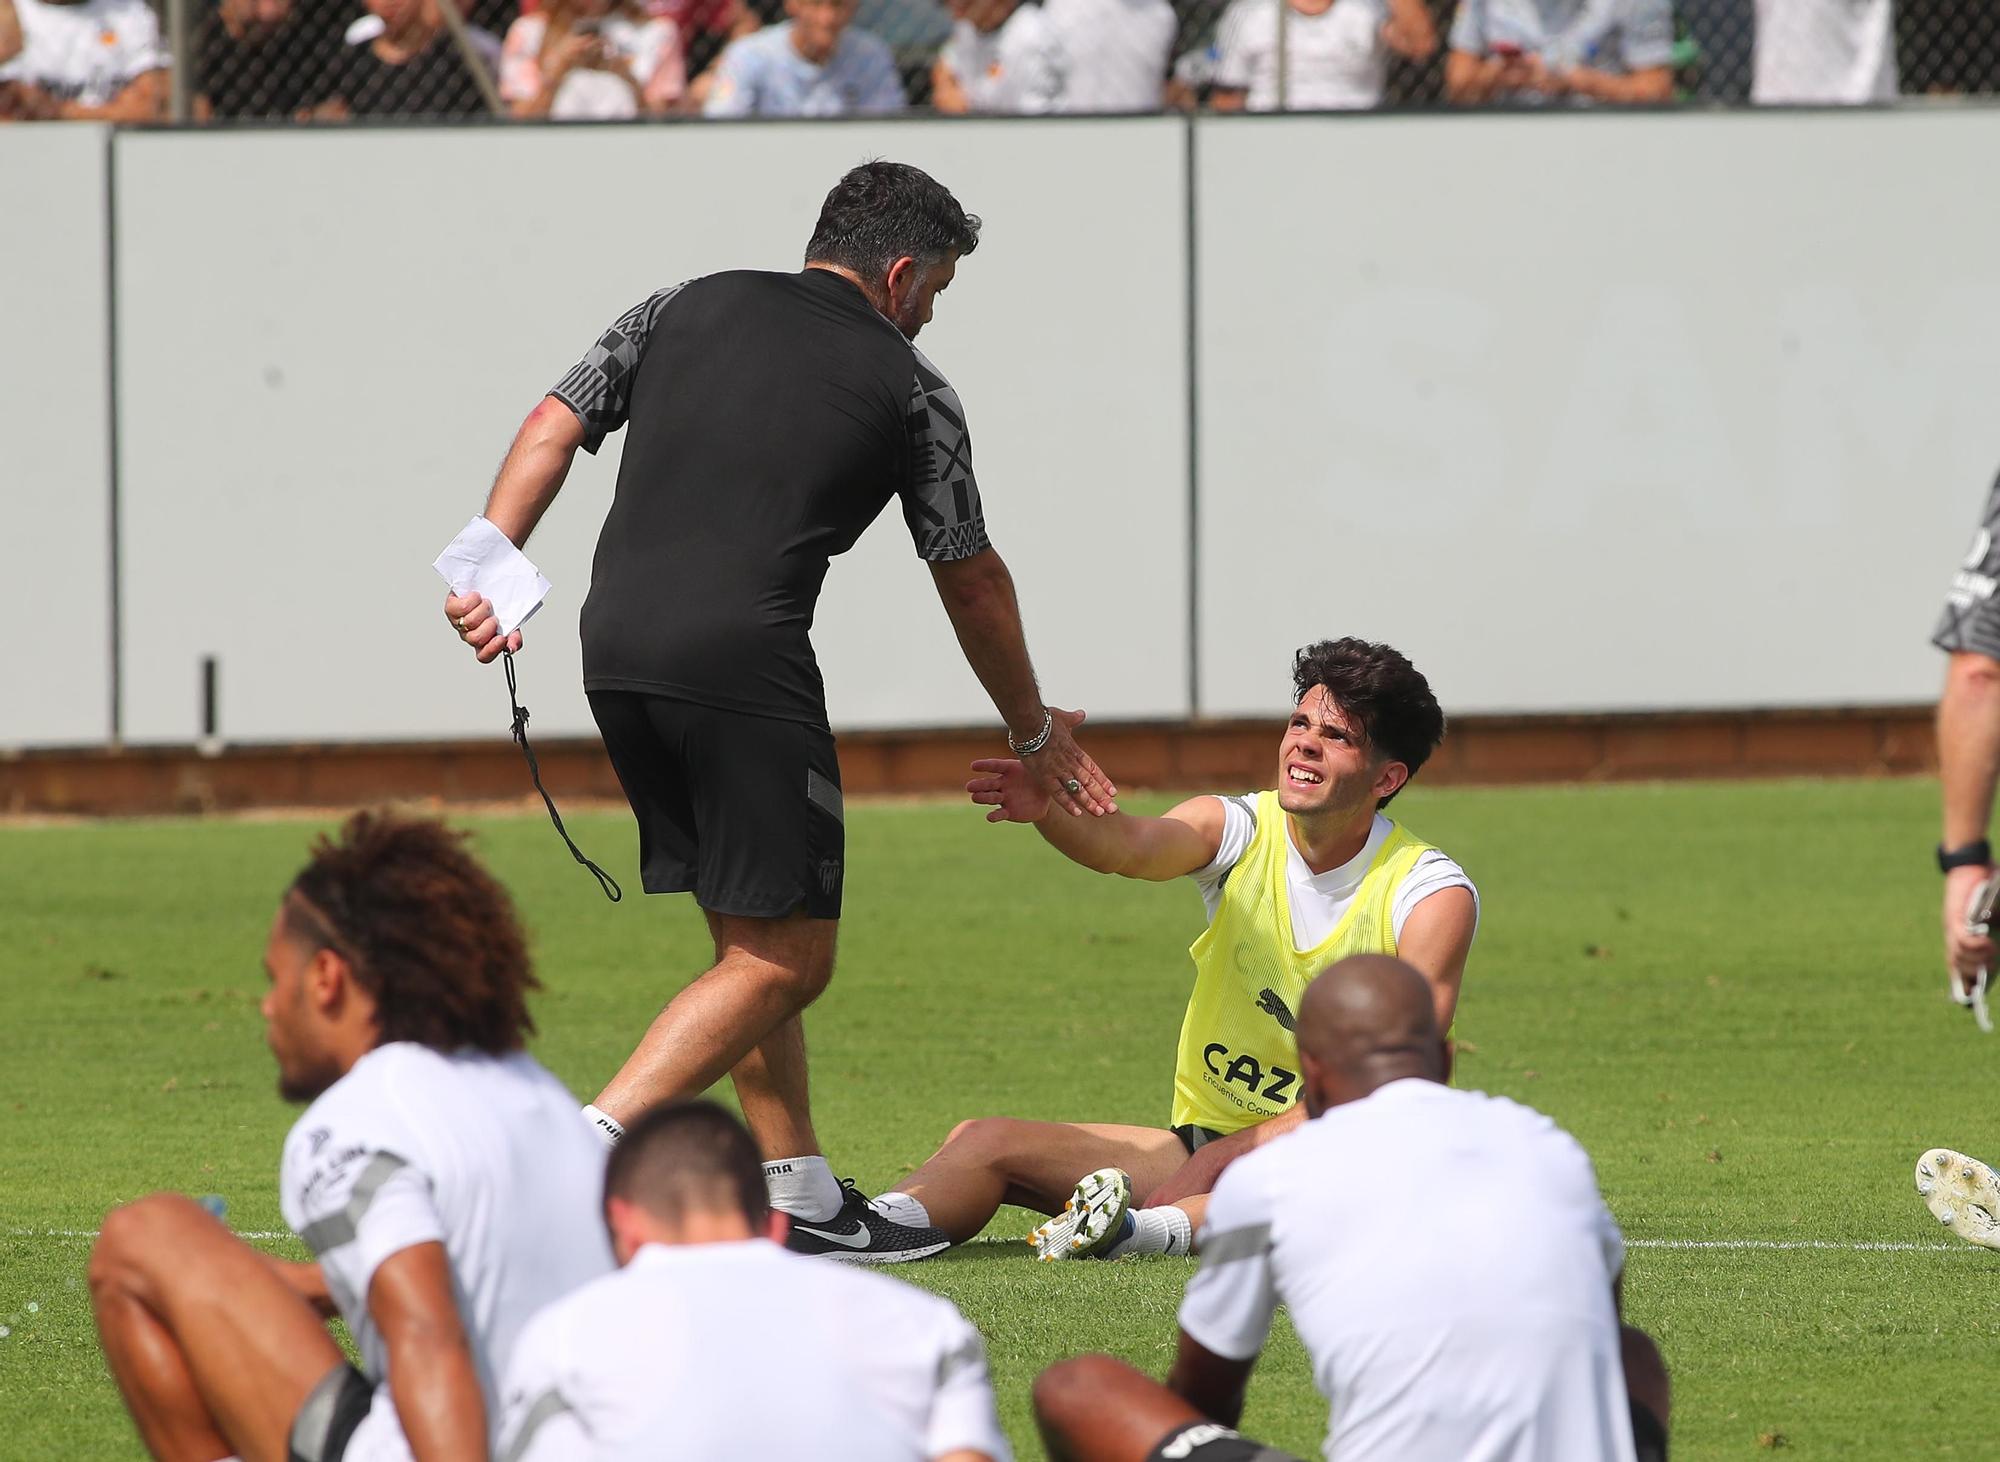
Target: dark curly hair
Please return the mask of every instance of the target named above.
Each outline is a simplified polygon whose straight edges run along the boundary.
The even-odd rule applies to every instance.
[[[364,810],[348,819],[336,837],[319,836],[309,862],[292,881],[283,903],[283,922],[295,939],[339,953],[374,1000],[381,1042],[412,1041],[443,1052],[468,1047],[494,1055],[520,1049],[535,1029],[525,999],[541,986],[533,975],[522,929],[508,892],[465,848],[466,835],[435,821]]]
[[[1371,749],[1382,758],[1403,763],[1412,779],[1444,738],[1446,720],[1426,679],[1402,653],[1387,645],[1349,637],[1315,643],[1296,651],[1293,668],[1294,700],[1299,702],[1315,687],[1324,687],[1334,704],[1356,723]],[[1384,807],[1396,795],[1394,791],[1377,804]]]
[[[829,191],[806,251],[806,262],[839,265],[872,280],[906,255],[928,266],[948,254],[968,255],[976,249],[982,220],[964,211],[951,192],[920,169],[904,164],[874,159],[852,169]]]

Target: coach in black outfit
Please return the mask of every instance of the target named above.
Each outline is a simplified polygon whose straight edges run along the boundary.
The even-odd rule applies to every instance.
[[[774,1205],[792,1214],[793,1247],[879,1262],[923,1256],[947,1245],[943,1233],[891,1224],[830,1173],[811,1126],[801,1013],[830,980],[840,904],[844,840],[838,767],[809,630],[830,557],[848,550],[893,496],[932,575],[966,657],[1009,729],[1008,740],[1072,814],[1114,812],[1114,789],[1071,738],[1081,714],[1045,708],[1036,685],[1009,572],[986,536],[962,408],[950,384],[911,343],[978,237],[979,221],[928,175],[910,166],[876,161],[851,170],[828,195],[800,273],[726,272],[660,291],[621,316],[524,422],[495,483],[484,516],[522,545],[559,489],[577,447],[595,452],[609,431],[631,424],[614,496],[598,545],[581,627],[585,691],[640,829],[643,884],[649,893],[693,891],[711,926],[717,963],[669,1003],[587,1114],[610,1141],[647,1106],[702,1091],[728,1072],[764,1157]],[[518,631],[502,643],[485,600],[448,597],[445,612],[483,662],[520,643]]]

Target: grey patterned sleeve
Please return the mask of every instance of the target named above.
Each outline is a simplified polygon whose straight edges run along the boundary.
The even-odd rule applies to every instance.
[[[682,284],[658,291],[620,316],[571,370],[547,393],[571,408],[585,429],[584,449],[594,454],[607,434],[622,427],[628,420],[632,377],[666,306],[686,285]]]
[[[991,547],[972,465],[970,439],[961,402],[953,387],[920,352],[913,349],[915,367],[907,417],[911,479],[902,488],[904,515],[919,557],[928,562],[949,562],[968,558]]]

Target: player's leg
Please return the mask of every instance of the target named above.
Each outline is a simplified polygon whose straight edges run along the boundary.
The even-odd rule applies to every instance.
[[[1663,1462],[1667,1455],[1667,1437],[1670,1420],[1670,1383],[1667,1368],[1658,1346],[1647,1333],[1629,1324],[1621,1325],[1621,1357],[1633,1419],[1635,1446],[1639,1462]]]
[[[1038,1376],[1033,1393],[1034,1413],[1049,1456],[1057,1462],[1183,1462],[1297,1462],[1290,1455],[1262,1446],[1211,1420],[1177,1394],[1123,1362],[1104,1355],[1086,1354],[1058,1363]]]
[[[783,1020],[729,1071],[743,1118],[767,1160],[774,1155],[817,1155],[821,1150],[811,1118],[803,1018],[795,1015]]]
[[[1081,1178],[1097,1169],[1122,1168],[1134,1186],[1155,1185],[1179,1166],[1186,1154],[1180,1140],[1171,1131],[1113,1124],[1072,1124],[986,1118],[959,1123],[934,1155],[880,1202],[891,1213],[904,1212],[895,1201],[899,1194],[920,1207],[923,1220],[941,1229],[958,1243],[978,1234],[1005,1203],[1049,1214],[1060,1213]]]
[[[263,1258],[195,1204],[180,1195],[157,1194],[110,1212],[91,1255],[89,1274],[92,1302],[105,1357],[146,1446],[156,1458],[205,1462],[234,1453],[249,1462],[284,1462],[293,1421],[316,1386],[345,1361],[314,1311]]]

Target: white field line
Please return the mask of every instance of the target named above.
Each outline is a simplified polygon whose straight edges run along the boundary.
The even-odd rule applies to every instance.
[[[1850,1252],[1971,1253],[1979,1251],[1966,1243],[1939,1243],[1745,1239],[1734,1240],[1664,1239],[1627,1239],[1627,1249],[1681,1251],[1815,1251]],[[14,1238],[96,1239],[98,1230],[15,1228],[6,1231]],[[237,1231],[237,1237],[252,1241],[274,1241],[292,1239],[289,1231]],[[1017,1241],[991,1239],[977,1242],[1012,1243]]]

